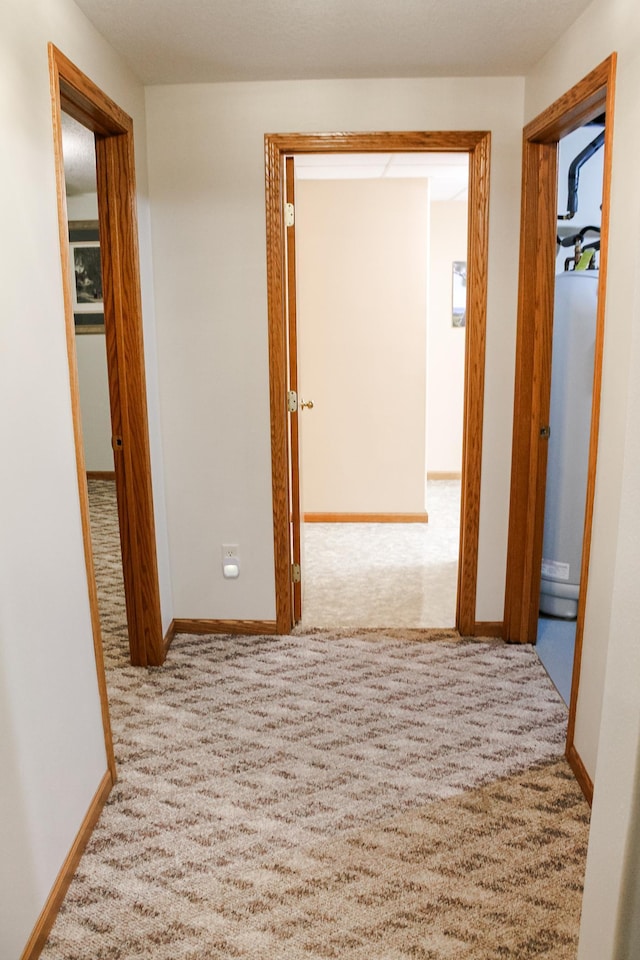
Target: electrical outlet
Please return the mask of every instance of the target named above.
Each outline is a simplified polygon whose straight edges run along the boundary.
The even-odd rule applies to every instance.
[[[237,579],[240,574],[239,548],[237,544],[222,544],[222,571],[225,579]]]

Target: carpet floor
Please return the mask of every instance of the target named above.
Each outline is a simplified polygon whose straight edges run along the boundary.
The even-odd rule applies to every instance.
[[[427,960],[543,957],[564,960],[575,958],[588,827],[588,808],[562,756],[567,710],[532,650],[491,641],[466,641],[447,631],[312,630],[289,637],[176,637],[164,668],[133,669],[127,662],[124,611],[113,550],[114,521],[100,524],[96,554],[113,729],[120,776],[87,848],[42,956],[47,960],[322,960]],[[92,483],[92,507],[111,496],[109,484]]]
[[[460,480],[432,480],[427,483],[428,523],[305,523],[302,527],[304,545],[302,579],[303,588],[302,626],[337,628],[347,626],[429,628],[451,628],[455,623],[458,559],[460,535]]]

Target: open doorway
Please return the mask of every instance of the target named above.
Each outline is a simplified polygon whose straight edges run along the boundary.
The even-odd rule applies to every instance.
[[[67,219],[68,223],[79,404],[89,504],[91,542],[96,580],[101,629],[106,666],[116,663],[129,654],[129,642],[123,576],[110,405],[108,361],[106,346],[101,266],[95,142],[94,134],[64,111],[61,116]]]
[[[302,537],[302,624],[306,626],[415,627],[455,627],[456,611],[464,389],[468,180],[467,153],[430,153],[307,154],[295,157],[295,252]]]
[[[574,739],[582,659],[582,642],[588,583],[592,517],[595,493],[604,331],[613,110],[616,57],[614,53],[525,127],[523,146],[523,189],[521,230],[518,323],[510,509],[505,598],[504,637],[511,642],[536,643],[541,590],[547,458],[550,433],[551,361],[558,228],[557,185],[558,143],[564,137],[605,114],[601,231],[591,403],[588,436],[588,461],[573,664],[567,733],[566,756],[588,800],[592,798],[593,784],[576,749]]]
[[[467,317],[465,367],[464,432],[462,460],[460,541],[456,619],[456,628],[463,634],[486,632],[486,625],[475,623],[479,521],[487,278],[489,160],[490,136],[487,132],[467,132],[427,132],[352,134],[269,134],[265,136],[266,158],[267,264],[268,287],[273,507],[277,631],[288,634],[296,620],[295,613],[300,568],[294,552],[300,527],[297,434],[298,399],[297,390],[296,350],[291,348],[291,318],[295,316],[295,285],[291,286],[291,257],[287,263],[285,238],[291,243],[294,220],[285,219],[285,201],[290,182],[285,175],[286,159],[300,154],[465,152],[469,158],[469,215],[467,273]]]
[[[77,265],[89,275],[87,291],[97,317],[100,306],[95,286],[102,281],[104,329],[109,383],[111,434],[118,505],[118,516],[131,662],[136,665],[161,664],[167,654],[162,632],[152,493],[137,238],[132,120],[53,45],[48,45],[56,167],[61,261],[78,483],[89,594],[105,724],[108,719],[90,526],[84,447],[80,417],[75,316],[79,290],[76,280],[76,263],[71,267],[73,244],[69,239],[62,132],[63,112],[89,131],[95,143],[99,240],[84,240],[84,251]],[[100,252],[100,267],[89,253],[91,242]]]
[[[562,138],[558,148],[558,228],[552,347],[551,384],[540,600],[536,650],[547,671],[566,703],[570,702],[580,584],[588,474],[599,272],[605,118],[604,114]]]

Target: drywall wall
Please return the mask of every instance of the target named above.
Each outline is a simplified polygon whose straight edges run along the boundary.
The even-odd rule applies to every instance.
[[[427,350],[427,473],[456,473],[461,471],[462,457],[465,339],[465,328],[452,326],[452,261],[467,261],[467,201],[439,201],[430,204],[429,300]]]
[[[0,129],[2,142],[12,146],[0,154],[2,198],[0,277],[0,413],[4,454],[0,468],[0,769],[0,955],[7,960],[18,960],[107,768],[97,684],[81,528],[73,437],[60,262],[47,46],[52,40],[136,119],[140,185],[145,190],[144,105],[142,90],[71,0],[7,0],[0,7]],[[142,200],[143,283],[147,292],[151,275],[145,225],[148,216]],[[164,565],[163,584],[166,598],[166,551],[159,542]]]
[[[67,208],[69,221],[80,220],[97,221],[98,217],[97,194],[95,193],[85,193],[73,195],[67,195]]]
[[[579,953],[580,960],[612,960],[619,957],[616,944],[624,941],[624,927],[631,923],[634,904],[625,865],[627,847],[632,848],[634,823],[638,815],[634,790],[640,742],[640,702],[637,679],[640,674],[640,648],[637,642],[640,602],[636,573],[640,568],[640,433],[637,427],[640,412],[640,290],[636,251],[640,243],[640,189],[635,162],[640,150],[640,9],[634,0],[595,0],[526,79],[526,117],[531,119],[612,52],[618,52],[611,200],[611,214],[599,452],[589,581],[585,621],[583,658],[574,742],[590,774],[596,778],[585,886]]]
[[[299,381],[300,396],[313,399],[313,410],[304,409],[299,418],[301,446],[301,496],[303,512],[390,513],[425,513],[426,328],[429,191],[427,180],[381,179],[301,181],[296,184],[296,245]]]
[[[424,510],[424,462],[428,472],[453,473],[461,471],[464,379],[465,329],[452,327],[452,262],[467,257],[467,201],[431,202],[426,209],[427,181],[362,180],[318,181],[302,179],[296,186],[296,242],[300,392],[314,400],[313,412],[301,414],[302,504],[306,512],[419,512]],[[426,396],[427,430],[420,410]]]
[[[87,471],[115,471],[111,441],[112,436],[108,384],[105,338],[103,333],[76,335],[76,347],[85,463]]]
[[[275,612],[273,557],[267,328],[264,184],[264,133],[283,131],[488,129],[492,132],[487,353],[477,615],[480,620],[502,619],[506,555],[513,398],[523,91],[520,79],[459,79],[334,81],[165,86],[147,89],[147,125],[163,432],[166,460],[167,503],[176,616],[273,619]],[[222,580],[219,547],[225,542],[239,543],[243,564],[239,581]]]

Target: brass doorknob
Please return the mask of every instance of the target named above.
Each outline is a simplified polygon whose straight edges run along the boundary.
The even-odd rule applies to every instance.
[[[301,400],[300,404],[300,408],[303,409],[307,408],[309,409],[313,409],[314,405],[313,401],[311,400],[309,401]]]

